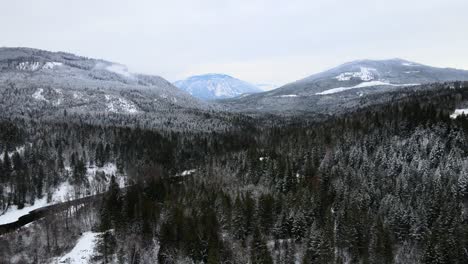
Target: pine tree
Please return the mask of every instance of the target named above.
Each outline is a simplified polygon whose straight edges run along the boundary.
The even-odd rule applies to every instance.
[[[267,247],[266,243],[262,237],[258,228],[255,228],[251,244],[251,263],[254,264],[272,264],[273,260],[269,251]]]
[[[328,263],[332,260],[332,255],[329,243],[325,236],[324,236],[322,231],[318,230],[314,224],[311,228],[309,235],[307,244],[303,260],[303,263]]]

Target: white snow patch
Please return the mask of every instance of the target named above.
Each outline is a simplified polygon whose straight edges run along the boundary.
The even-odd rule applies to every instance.
[[[462,115],[468,115],[468,108],[464,108],[466,109],[455,109],[454,113],[450,115],[450,118],[455,119],[459,116]]]
[[[120,113],[125,113],[134,114],[139,112],[135,104],[132,102],[120,97],[113,97],[109,95],[105,95],[106,100],[108,101],[107,105],[107,109],[109,112]]]
[[[285,95],[281,95],[275,97],[286,98],[296,97],[299,95],[293,94],[289,94]]]
[[[18,147],[17,146],[15,151],[9,151],[7,154],[10,159],[11,159],[15,152],[18,152],[21,156],[24,152],[25,148],[24,144],[23,146]],[[4,155],[4,153],[0,153],[0,161],[3,161]]]
[[[116,175],[117,171],[117,168],[115,164],[113,163],[107,163],[102,167],[92,166],[88,166],[87,169],[87,174],[90,175],[94,176],[96,173],[97,172],[103,172],[107,175]]]
[[[187,176],[192,174],[197,171],[195,170],[197,169],[193,169],[189,170],[186,170],[175,176]]]
[[[17,69],[25,71],[35,71],[39,69],[40,67],[40,63],[38,62],[31,62],[27,61],[29,62],[22,62],[18,64]]]
[[[1,215],[0,216],[0,225],[10,223],[17,221],[20,217],[28,214],[29,212],[34,210],[48,205],[46,197],[42,199],[38,200],[35,201],[34,205],[30,205],[26,206],[21,209],[18,209],[16,205],[11,206],[8,210]]]
[[[407,62],[402,63],[403,66],[407,66],[411,67],[418,66],[418,64]]]
[[[23,209],[18,209],[16,205],[11,206],[7,211],[0,215],[0,224],[5,224],[14,222],[18,220],[22,216],[26,215],[30,212],[36,209],[47,206],[57,203],[62,202],[69,200],[76,199],[71,196],[74,192],[74,187],[70,184],[68,182],[64,182],[57,187],[53,192],[51,201],[47,203],[47,198],[45,197],[41,199],[37,199],[33,205],[28,205],[22,208]]]
[[[93,256],[97,238],[102,233],[86,232],[78,239],[78,241],[74,248],[68,253],[61,258],[60,257],[59,263],[70,263],[68,264],[77,263],[90,263],[92,255]]]
[[[41,69],[53,69],[54,67],[63,65],[62,63],[58,62],[47,62],[43,64],[41,62],[35,61],[25,61],[27,62],[22,62],[18,64],[16,68],[19,70],[26,71],[35,71]]]
[[[121,174],[118,174],[116,164],[114,163],[107,163],[102,167],[92,166],[88,166],[87,169],[87,177],[89,182],[91,183],[96,180],[96,173],[101,172],[102,172],[106,175],[109,180],[110,176],[114,175],[117,183],[121,189],[127,185],[126,180],[126,176]]]
[[[72,200],[75,198],[73,194],[74,192],[74,187],[67,181],[62,183],[57,187],[52,196],[52,203],[50,204],[57,202],[62,202]]]
[[[48,101],[46,98],[45,100],[45,98],[42,93],[43,93],[44,90],[41,88],[40,87],[37,91],[32,94],[32,97],[37,100]]]
[[[58,66],[62,66],[63,64],[64,63],[56,62],[46,62],[42,68],[43,69],[52,69]]]
[[[363,81],[369,81],[374,80],[374,76],[373,72],[376,72],[376,69],[364,67],[360,67],[360,71],[358,72],[348,72],[342,73],[334,78],[338,79],[336,80],[343,81],[348,81],[352,79],[353,78],[358,78],[362,80]]]
[[[73,98],[76,99],[81,99],[83,95],[79,92],[74,92],[73,94]]]
[[[420,84],[393,84],[380,81],[371,81],[369,82],[364,82],[352,87],[340,87],[327,90],[317,93],[315,94],[318,95],[324,95],[333,94],[349,90],[358,88],[362,88],[376,86],[415,86]]]

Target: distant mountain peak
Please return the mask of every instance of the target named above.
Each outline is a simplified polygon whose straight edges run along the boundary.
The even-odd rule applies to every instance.
[[[183,90],[200,99],[209,100],[231,98],[246,94],[261,92],[262,90],[258,87],[245,81],[240,80],[229,75],[220,73],[210,73],[206,74],[192,76],[174,83],[178,87]]]

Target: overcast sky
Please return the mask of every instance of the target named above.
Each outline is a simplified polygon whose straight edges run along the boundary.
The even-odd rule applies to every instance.
[[[196,74],[211,73],[226,73],[254,83],[282,84],[299,79],[350,60],[367,58],[378,59],[398,57],[430,65],[468,69],[468,0],[326,0],[191,0],[127,0],[81,0],[77,1],[51,0],[1,0],[0,29],[0,46],[18,46],[38,48],[54,51],[66,51],[85,56],[109,60],[127,65],[131,71],[160,75],[172,81]]]

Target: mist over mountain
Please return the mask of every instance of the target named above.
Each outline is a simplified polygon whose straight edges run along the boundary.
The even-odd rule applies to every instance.
[[[0,112],[3,117],[25,117],[52,119],[59,119],[75,117],[79,121],[83,116],[89,122],[131,124],[140,123],[150,127],[160,127],[204,129],[211,126],[220,128],[232,125],[227,121],[230,117],[223,117],[222,113],[209,119],[205,116],[216,109],[216,105],[206,103],[196,98],[176,87],[162,77],[129,72],[125,65],[98,59],[88,58],[62,52],[52,52],[28,48],[0,48]]]
[[[197,98],[205,100],[210,100],[230,98],[236,97],[242,95],[262,92],[262,89],[252,84],[224,74],[206,74],[202,75],[192,76],[186,79],[174,82],[174,85],[187,92]]]
[[[468,80],[468,71],[448,68],[437,68],[401,59],[392,59],[388,60],[360,60],[346,63],[331,69],[285,85],[274,90],[233,99],[222,101],[228,109],[236,111],[255,111],[280,113],[289,112],[310,112],[333,113],[336,108],[340,108],[345,103],[368,94],[380,93],[392,90],[409,88],[424,84],[452,81],[463,81]]]
[[[166,80],[158,76],[153,76],[134,73],[129,72],[124,65],[107,61],[82,57],[67,53],[46,51],[24,48],[0,48],[0,85],[24,91],[32,100],[25,100],[31,103],[34,102],[66,109],[75,112],[83,111],[90,112],[108,112],[129,113],[146,112],[158,108],[167,108],[173,106],[180,106],[196,108],[203,108],[204,104],[195,99],[188,94],[178,89]]]

